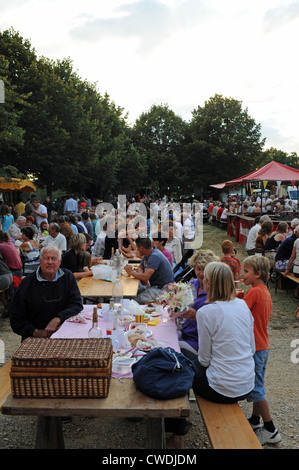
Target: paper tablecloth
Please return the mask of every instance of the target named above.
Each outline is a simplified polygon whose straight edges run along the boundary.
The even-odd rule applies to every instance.
[[[83,317],[87,320],[87,323],[77,323],[66,320],[56,332],[52,336],[52,338],[88,338],[88,333],[92,325],[92,316],[94,305],[84,305],[84,309],[81,313]],[[174,319],[168,319],[165,323],[162,318],[158,326],[147,326],[152,332],[152,338],[157,341],[163,344],[163,347],[171,347],[176,351],[180,352],[177,329]],[[99,309],[99,324],[104,336],[106,333],[106,324],[100,315],[102,311]],[[119,378],[132,377],[132,373],[121,375],[112,371],[112,376]]]

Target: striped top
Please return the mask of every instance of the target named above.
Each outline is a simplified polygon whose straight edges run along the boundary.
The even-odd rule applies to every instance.
[[[233,258],[228,256],[225,256],[221,258],[221,262],[223,262],[227,264],[230,268],[232,271],[234,279],[235,279],[236,273],[240,271],[241,270],[241,266],[240,262],[237,258]]]

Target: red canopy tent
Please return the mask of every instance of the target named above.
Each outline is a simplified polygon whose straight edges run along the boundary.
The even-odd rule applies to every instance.
[[[299,170],[287,166],[273,161],[270,163],[255,171],[235,179],[211,186],[218,189],[228,188],[228,190],[233,186],[249,183],[250,184],[254,182],[266,182],[273,181],[281,183],[285,183],[290,182],[294,187],[297,180],[299,182]],[[230,223],[228,216],[227,235],[233,237],[242,244],[245,244],[246,239],[245,235],[252,226],[247,220],[242,220],[238,217],[234,218],[235,228],[235,235]]]
[[[274,161],[273,161],[259,169],[255,171],[245,175],[233,180],[227,181],[226,182],[214,185],[209,185],[218,189],[222,189],[227,186],[231,186],[247,182],[260,181],[283,181],[285,182],[290,181],[294,186],[296,181],[299,181],[299,170],[295,169]]]

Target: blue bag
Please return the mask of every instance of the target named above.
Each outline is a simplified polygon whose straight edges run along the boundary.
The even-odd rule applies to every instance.
[[[145,394],[152,397],[162,399],[168,399],[182,397],[188,393],[192,386],[195,373],[195,368],[192,361],[183,354],[177,352],[171,347],[165,348],[156,348],[150,351],[132,366],[133,378],[136,387]]]

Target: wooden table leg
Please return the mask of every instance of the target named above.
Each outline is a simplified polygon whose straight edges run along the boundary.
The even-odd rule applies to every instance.
[[[166,449],[166,440],[165,433],[164,418],[147,418],[147,438],[146,449]]]
[[[50,416],[39,416],[37,423],[37,429],[35,445],[35,449],[64,449],[64,442],[62,424],[60,417]]]

